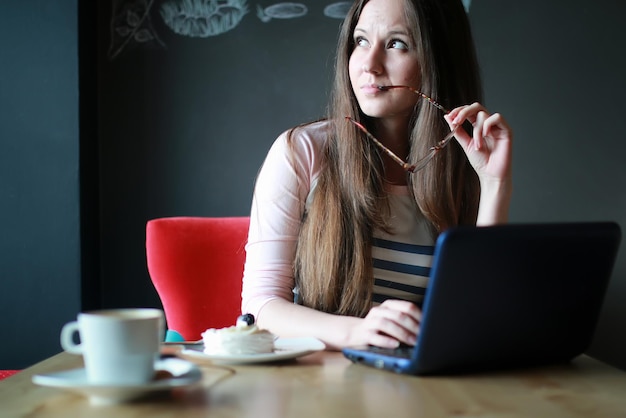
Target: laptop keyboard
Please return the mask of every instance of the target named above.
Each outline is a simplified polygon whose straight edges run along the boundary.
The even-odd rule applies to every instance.
[[[395,349],[372,346],[368,347],[368,351],[375,353],[380,354],[391,357],[411,359],[414,348],[415,347],[403,345]]]

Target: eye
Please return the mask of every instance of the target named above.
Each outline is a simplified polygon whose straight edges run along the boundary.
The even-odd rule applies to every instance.
[[[365,38],[361,36],[356,36],[354,42],[355,42],[355,46],[366,47],[370,44],[369,43]]]
[[[409,48],[408,44],[405,42],[399,39],[394,39],[389,42],[388,47],[392,49],[399,49],[408,50]]]

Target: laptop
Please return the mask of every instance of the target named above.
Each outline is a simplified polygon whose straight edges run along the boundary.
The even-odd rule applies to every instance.
[[[484,227],[456,227],[441,233],[436,243],[430,280],[422,309],[422,321],[416,345],[392,350],[374,347],[349,347],[342,350],[344,355],[353,362],[406,374],[421,375],[473,373],[499,369],[514,369],[566,362],[583,353],[590,346],[621,239],[621,231],[618,224],[611,222],[581,222],[575,223],[513,224]]]

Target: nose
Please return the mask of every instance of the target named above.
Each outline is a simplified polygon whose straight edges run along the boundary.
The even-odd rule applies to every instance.
[[[367,73],[378,74],[382,73],[383,69],[383,66],[381,54],[377,48],[373,47],[368,50],[366,55],[364,58],[363,63],[362,70]]]

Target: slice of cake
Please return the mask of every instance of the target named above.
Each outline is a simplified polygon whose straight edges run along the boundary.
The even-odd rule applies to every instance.
[[[202,334],[204,345],[204,353],[211,355],[240,355],[270,353],[274,352],[274,344],[275,336],[267,330],[262,330],[255,325],[255,317],[251,314],[245,314],[238,317],[235,326],[218,329],[208,329]]]

